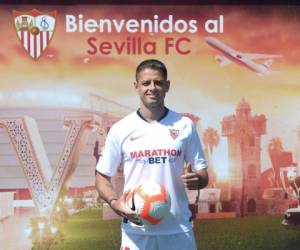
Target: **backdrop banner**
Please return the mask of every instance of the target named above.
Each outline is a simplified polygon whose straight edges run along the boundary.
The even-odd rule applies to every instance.
[[[241,217],[252,215],[282,215],[290,207],[298,205],[290,177],[290,173],[300,174],[300,55],[300,6],[281,6],[195,5],[191,6],[85,5],[1,5],[0,12],[1,47],[0,53],[0,192],[14,192],[15,217],[31,209],[34,215],[51,215],[62,193],[69,197],[82,197],[85,207],[92,207],[98,204],[95,188],[95,165],[101,154],[107,133],[115,122],[137,109],[140,101],[134,87],[136,66],[143,60],[152,58],[160,60],[166,64],[171,85],[166,97],[166,106],[192,119],[197,129],[209,166],[209,186],[199,192],[188,192],[189,199],[198,219]],[[123,171],[121,167],[113,181],[120,195],[123,187]]]

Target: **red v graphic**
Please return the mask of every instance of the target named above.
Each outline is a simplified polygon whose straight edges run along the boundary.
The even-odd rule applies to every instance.
[[[16,117],[0,118],[0,128],[4,128],[7,132],[9,136],[11,144],[12,144],[24,173],[33,200],[36,207],[40,214],[50,214],[62,188],[66,186],[72,175],[77,167],[80,153],[84,146],[90,129],[95,126],[99,126],[99,122],[95,122],[97,117],[92,115],[84,117],[73,117],[65,118],[64,123],[69,129],[68,133],[66,137],[64,147],[54,173],[51,167],[35,121],[34,119],[26,116]]]

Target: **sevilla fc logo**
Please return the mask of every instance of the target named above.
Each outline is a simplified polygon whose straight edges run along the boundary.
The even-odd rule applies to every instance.
[[[170,134],[171,136],[174,140],[178,137],[179,133],[179,130],[173,129],[169,129]]]
[[[13,11],[14,21],[15,26],[18,37],[22,44],[25,49],[33,59],[37,59],[41,56],[48,46],[52,37],[53,37],[55,26],[56,11],[45,13],[40,12],[34,8],[31,12],[23,13],[17,11]]]

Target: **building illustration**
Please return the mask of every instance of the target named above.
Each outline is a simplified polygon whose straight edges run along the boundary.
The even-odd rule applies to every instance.
[[[266,117],[263,115],[251,115],[251,108],[244,98],[243,98],[236,108],[236,113],[230,116],[224,117],[222,121],[222,135],[227,137],[228,143],[229,169],[229,198],[234,204],[235,209],[238,214],[243,216],[246,213],[257,212],[257,205],[259,198],[260,190],[261,158],[261,136],[266,133]]]

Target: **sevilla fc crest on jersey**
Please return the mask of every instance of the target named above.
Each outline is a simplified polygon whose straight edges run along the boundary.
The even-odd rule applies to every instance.
[[[43,53],[47,48],[54,33],[56,20],[56,11],[45,13],[40,12],[34,8],[32,11],[24,13],[17,11],[13,11],[14,21],[16,31],[17,35],[23,46],[30,56],[34,59],[38,59]]]
[[[170,134],[171,136],[174,140],[178,137],[179,133],[179,130],[173,129],[169,129]]]

